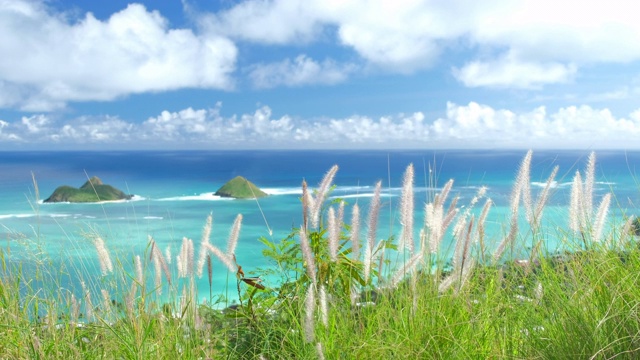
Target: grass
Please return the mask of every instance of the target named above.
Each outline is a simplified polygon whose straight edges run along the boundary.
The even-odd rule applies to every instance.
[[[219,249],[209,243],[211,221],[207,220],[200,245],[184,239],[179,256],[169,265],[151,237],[146,253],[135,258],[113,260],[96,233],[92,240],[100,256],[103,275],[88,282],[86,289],[72,291],[59,288],[60,275],[43,260],[36,271],[48,286],[37,286],[17,263],[8,261],[6,252],[0,252],[0,354],[7,359],[41,358],[204,359],[549,359],[632,359],[640,356],[640,251],[628,226],[606,233],[599,229],[608,209],[589,200],[593,173],[589,164],[583,180],[575,181],[572,202],[575,229],[560,229],[566,252],[552,255],[544,252],[543,234],[537,224],[546,200],[540,196],[533,205],[528,184],[530,154],[526,155],[511,198],[511,213],[528,218],[529,228],[522,229],[517,220],[506,224],[503,241],[494,247],[484,243],[484,215],[493,204],[482,192],[462,209],[455,198],[448,199],[449,184],[434,195],[426,210],[427,218],[415,247],[407,245],[407,234],[413,233],[412,221],[403,221],[403,229],[394,237],[380,240],[374,232],[379,202],[374,200],[369,209],[348,209],[341,201],[326,202],[337,167],[331,169],[314,192],[303,183],[302,202],[303,226],[275,243],[263,238],[264,253],[275,265],[263,271],[283,277],[277,289],[260,289],[260,279],[246,278],[234,255],[241,215],[234,222],[227,249]],[[212,260],[222,262],[237,279],[236,307],[219,310],[209,304],[196,304],[193,284],[198,272],[205,275]],[[451,262],[439,251],[440,241],[449,236],[457,241]],[[510,259],[506,255],[526,246],[531,248],[525,259]],[[402,196],[401,211],[414,211],[413,196]],[[411,193],[411,176],[405,176],[404,194]],[[199,260],[194,262],[194,247],[198,247]],[[344,221],[349,210],[353,211],[349,224]],[[359,237],[352,229],[365,229]],[[403,259],[396,267],[391,259]]]

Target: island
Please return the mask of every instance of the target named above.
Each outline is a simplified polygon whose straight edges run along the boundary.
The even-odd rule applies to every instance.
[[[245,178],[241,176],[237,176],[230,180],[221,187],[214,194],[221,197],[225,197],[239,199],[248,199],[259,198],[264,197],[269,195],[261,190],[255,185]]]
[[[134,196],[126,194],[122,191],[111,186],[103,183],[100,178],[93,176],[79,188],[65,185],[57,187],[51,196],[43,202],[48,203],[65,202],[80,203],[106,201],[125,200],[131,199]]]

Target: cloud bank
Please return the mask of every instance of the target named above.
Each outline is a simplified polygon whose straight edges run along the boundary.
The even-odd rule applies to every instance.
[[[0,0],[0,107],[28,111],[50,111],[63,108],[70,102],[109,101],[133,94],[160,92],[188,88],[232,90],[243,76],[258,89],[282,86],[330,85],[346,81],[354,74],[396,73],[411,74],[434,66],[444,59],[449,62],[452,77],[467,87],[538,89],[548,85],[575,81],[583,70],[599,64],[627,64],[640,61],[640,24],[635,3],[625,0],[600,1],[502,0],[473,1],[469,0],[434,1],[418,0],[381,1],[359,0],[243,0],[217,12],[192,11],[186,1],[185,12],[193,18],[194,28],[176,28],[160,13],[135,2],[102,21],[89,12],[77,18],[53,9],[43,0]],[[253,45],[266,49],[287,50],[282,57],[266,63],[252,59],[237,72],[239,51]]]
[[[48,111],[62,108],[70,101],[105,101],[137,93],[154,92],[190,88],[231,89],[235,85],[231,75],[235,68],[237,49],[234,43],[228,39],[214,34],[198,35],[189,29],[170,29],[166,19],[156,11],[149,11],[141,4],[132,4],[103,21],[97,19],[90,13],[74,21],[36,1],[4,0],[0,2],[0,67],[0,106],[32,111]]]
[[[375,148],[469,148],[477,147],[492,148],[602,148],[637,149],[640,135],[640,108],[625,117],[616,117],[607,108],[599,109],[586,106],[561,108],[550,114],[545,107],[538,107],[526,112],[516,112],[471,102],[466,105],[448,103],[443,117],[429,119],[421,112],[375,118],[360,116],[332,119],[300,119],[287,115],[276,117],[268,106],[259,107],[254,113],[224,117],[221,113],[221,103],[210,109],[186,109],[175,112],[165,111],[141,123],[129,122],[117,117],[81,117],[73,119],[56,119],[45,114],[26,116],[12,122],[0,119],[0,148],[9,149],[26,148],[102,148],[106,145],[113,149],[163,149],[170,148],[193,149],[285,148],[292,149],[317,148],[352,148],[356,149]]]

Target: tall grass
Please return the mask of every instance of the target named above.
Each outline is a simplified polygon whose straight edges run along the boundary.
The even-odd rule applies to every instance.
[[[554,169],[534,205],[529,182],[531,151],[524,158],[514,184],[505,232],[496,245],[486,239],[485,222],[494,204],[483,188],[464,206],[453,193],[454,180],[447,181],[424,205],[424,223],[415,223],[414,169],[410,164],[404,175],[400,209],[401,227],[395,236],[380,239],[376,228],[381,207],[379,181],[365,215],[356,203],[351,208],[350,224],[345,221],[346,203],[328,200],[337,166],[329,170],[315,192],[302,183],[301,226],[279,242],[263,238],[264,253],[274,264],[263,273],[280,273],[282,281],[274,288],[265,287],[258,277],[246,276],[235,255],[242,219],[240,214],[230,229],[226,250],[210,244],[213,216],[206,217],[197,257],[192,239],[184,238],[176,259],[161,251],[151,236],[145,253],[115,260],[97,232],[87,235],[95,247],[102,275],[95,279],[79,279],[80,289],[59,289],[60,272],[83,274],[82,269],[53,269],[46,260],[39,261],[35,272],[46,286],[37,286],[17,263],[10,261],[7,251],[0,251],[0,352],[2,358],[63,358],[312,359],[417,359],[488,359],[582,359],[637,358],[640,354],[640,255],[632,230],[631,218],[620,228],[607,233],[606,221],[612,195],[605,195],[594,211],[593,186],[596,154],[590,156],[584,175],[575,174],[566,227],[551,236],[561,237],[564,253],[546,253],[546,230],[539,225],[558,169]],[[214,306],[211,285],[212,261],[221,262],[237,279],[237,294],[231,295],[238,304],[222,309]],[[195,278],[203,276],[206,264],[209,281],[209,302],[197,303]],[[454,240],[453,250],[441,249],[444,238]]]

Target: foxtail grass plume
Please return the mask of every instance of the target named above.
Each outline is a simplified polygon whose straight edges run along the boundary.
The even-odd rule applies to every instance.
[[[456,198],[452,202],[450,209],[445,218],[444,208],[444,204],[449,193],[453,185],[453,179],[450,179],[443,187],[442,191],[436,195],[433,202],[425,205],[425,227],[428,231],[429,241],[429,249],[431,253],[437,253],[441,241],[444,235],[445,230],[449,225],[457,212],[457,209],[455,208]]]
[[[209,251],[219,259],[228,269],[231,273],[236,273],[237,269],[236,265],[232,257],[224,253],[217,247],[208,243],[205,244],[205,250]],[[205,256],[205,262],[206,260],[206,254]]]
[[[93,320],[93,305],[91,299],[91,294],[89,290],[86,286],[84,281],[81,281],[81,285],[84,296],[86,317],[89,321]]]
[[[303,221],[303,229],[307,229],[309,221],[309,212],[314,206],[314,200],[308,189],[307,183],[303,179],[302,186],[302,196],[301,201],[302,199]]]
[[[631,238],[632,228],[636,217],[632,215],[626,221],[623,227],[622,226],[622,231],[620,235],[619,244],[617,245],[622,246],[623,246],[626,241],[626,240]]]
[[[585,171],[584,188],[582,194],[583,213],[586,217],[586,222],[589,223],[591,219],[591,215],[593,211],[593,191],[595,180],[595,165],[596,159],[595,152],[591,152],[587,162],[587,166]]]
[[[325,175],[320,184],[313,202],[309,205],[311,205],[310,215],[311,225],[312,228],[317,228],[319,224],[319,220],[320,212],[326,196],[331,186],[334,177],[338,170],[338,166],[334,165]]]
[[[352,208],[351,232],[350,239],[351,244],[352,248],[352,252],[351,255],[353,260],[358,260],[360,255],[360,241],[359,237],[360,227],[360,211],[357,202]]]
[[[525,216],[528,222],[532,224],[534,220],[532,198],[531,194],[530,179],[530,168],[533,151],[529,150],[525,156],[521,164],[518,174],[516,178],[516,187],[519,187],[522,194],[522,199],[523,205],[525,209]]]
[[[592,229],[592,241],[601,242],[602,238],[602,234],[606,220],[609,209],[611,198],[611,194],[607,193],[603,198],[598,208]]]
[[[300,243],[301,249],[307,272],[307,275],[310,279],[315,286],[317,280],[316,271],[316,267],[314,258],[308,238],[304,229],[300,229],[299,235],[300,237]]]
[[[168,264],[170,265],[172,262],[172,256],[171,247],[170,245],[165,248],[165,258]]]
[[[529,151],[522,162],[512,192],[510,206],[511,213],[510,228],[508,235],[504,237],[495,250],[493,254],[493,259],[497,262],[502,256],[506,247],[514,242],[518,234],[518,214],[520,205],[521,195],[525,194],[525,206],[527,213],[527,220],[530,221],[533,219],[529,180],[531,156],[533,152]]]
[[[582,188],[582,181],[581,176],[579,171],[576,171],[572,184],[571,191],[569,213],[569,227],[574,233],[578,233],[582,229],[584,221],[583,209]]]
[[[143,285],[144,278],[143,277],[143,272],[141,259],[139,255],[134,256],[135,277],[135,281],[141,286]]]
[[[319,360],[325,360],[325,358],[322,343],[318,342],[317,344],[316,342],[316,351],[318,359]]]
[[[333,207],[330,207],[328,211],[327,217],[328,217],[327,223],[328,233],[328,245],[331,262],[336,262],[338,253],[339,241],[339,230],[336,215]]]
[[[227,244],[227,255],[231,256],[235,251],[238,241],[242,223],[243,218],[242,214],[238,214],[236,217],[231,229],[229,237]]]
[[[171,275],[168,266],[164,257],[162,253],[154,239],[149,235],[149,241],[151,244],[151,257],[154,263],[156,271],[156,287],[160,290],[161,280],[161,273],[164,273],[166,279],[169,284],[171,284]]]
[[[416,252],[405,264],[394,273],[389,284],[390,287],[395,288],[399,285],[402,280],[407,274],[412,272],[423,258],[423,252]]]
[[[322,322],[325,327],[328,327],[328,306],[327,293],[324,284],[320,285],[319,292],[320,311],[321,317]]]
[[[207,250],[207,245],[209,244],[213,218],[211,213],[207,217],[203,230],[202,234],[201,243],[198,262],[197,267],[197,275],[200,279],[202,276],[207,254],[208,248]]]
[[[414,168],[412,163],[407,168],[404,174],[400,208],[401,218],[402,232],[399,245],[399,250],[406,248],[410,253],[414,253],[414,240],[413,236],[414,220],[414,193],[413,189],[414,175]]]
[[[107,273],[113,272],[113,265],[111,261],[109,253],[105,245],[104,240],[100,236],[96,236],[93,241],[94,246],[98,254],[99,262],[102,275],[107,275]]]
[[[315,337],[315,322],[314,315],[316,303],[315,296],[315,285],[311,283],[308,287],[307,292],[305,298],[305,308],[303,322],[304,334],[305,340],[308,344],[313,341]]]
[[[208,254],[206,258],[207,267],[208,283],[211,290],[212,284],[212,271],[213,273],[212,264],[212,260],[210,255]]]
[[[101,293],[103,302],[103,307],[104,307],[103,311],[106,313],[110,312],[111,308],[111,298],[107,290],[103,289],[101,289]]]
[[[534,229],[537,229],[540,225],[541,220],[544,207],[548,199],[550,191],[554,183],[555,176],[556,176],[559,170],[559,166],[555,166],[551,174],[546,181],[544,189],[540,192],[538,196],[534,213],[534,217],[532,225]]]
[[[375,186],[374,195],[369,206],[369,213],[368,232],[364,260],[364,281],[368,283],[371,270],[371,265],[374,245],[377,235],[377,226],[380,207],[380,203],[381,181],[378,181]]]

